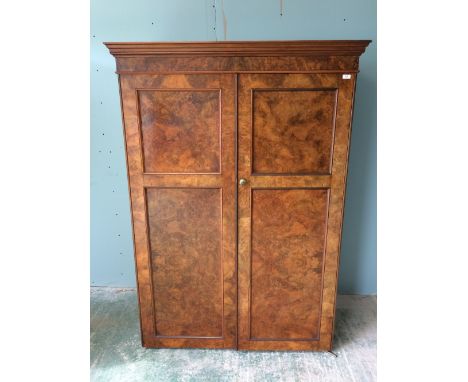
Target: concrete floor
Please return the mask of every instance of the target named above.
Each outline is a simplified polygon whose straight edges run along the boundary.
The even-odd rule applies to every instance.
[[[238,381],[242,382],[281,381],[301,381],[360,382],[376,380],[376,296],[338,296],[334,350],[338,357],[325,352],[243,352],[226,350],[164,349],[144,349],[140,342],[136,289],[102,288],[91,288],[91,381],[133,382],[148,381],[204,381]]]

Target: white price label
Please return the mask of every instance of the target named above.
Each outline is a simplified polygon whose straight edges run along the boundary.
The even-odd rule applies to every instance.
[[[342,77],[342,79],[351,79],[351,74],[343,74]]]

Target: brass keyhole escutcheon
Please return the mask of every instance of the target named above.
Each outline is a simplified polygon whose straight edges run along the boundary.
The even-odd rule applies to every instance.
[[[242,177],[239,181],[240,186],[241,185],[243,185],[247,184],[247,180],[243,178]]]

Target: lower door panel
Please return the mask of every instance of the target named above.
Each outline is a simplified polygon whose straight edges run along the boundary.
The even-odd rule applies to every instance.
[[[251,194],[252,202],[251,284],[250,323],[250,339],[255,340],[317,340],[319,336],[323,257],[325,244],[328,197],[328,190],[296,189],[254,189]]]

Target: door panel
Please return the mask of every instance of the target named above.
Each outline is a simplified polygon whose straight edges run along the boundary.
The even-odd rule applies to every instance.
[[[161,336],[169,336],[222,337],[222,289],[222,221],[221,216],[222,202],[220,189],[186,188],[149,188],[147,192],[149,230],[154,292],[155,322],[157,334]]]
[[[144,169],[146,173],[220,173],[220,90],[188,89],[169,90],[165,89],[155,90],[138,90],[138,103],[140,108],[142,139],[144,158]]]
[[[315,339],[319,337],[319,319],[321,295],[322,272],[328,205],[328,190],[322,189],[253,189],[252,194],[251,294],[251,339],[294,340]]]
[[[239,78],[238,99],[238,177],[246,179],[245,185],[238,185],[238,228],[239,348],[257,350],[327,350],[331,348],[336,293],[339,250],[350,127],[355,77],[344,81],[340,74],[240,74]]]
[[[337,93],[335,89],[280,89],[252,89],[252,105],[253,121],[252,125],[253,141],[253,174],[329,174],[331,169],[331,152],[334,129],[334,121]]]
[[[136,260],[138,279],[140,313],[143,344],[148,347],[186,347],[235,348],[237,335],[236,256],[236,228],[235,119],[235,76],[226,74],[193,75],[177,74],[173,75],[121,75],[120,79],[125,127]]]

